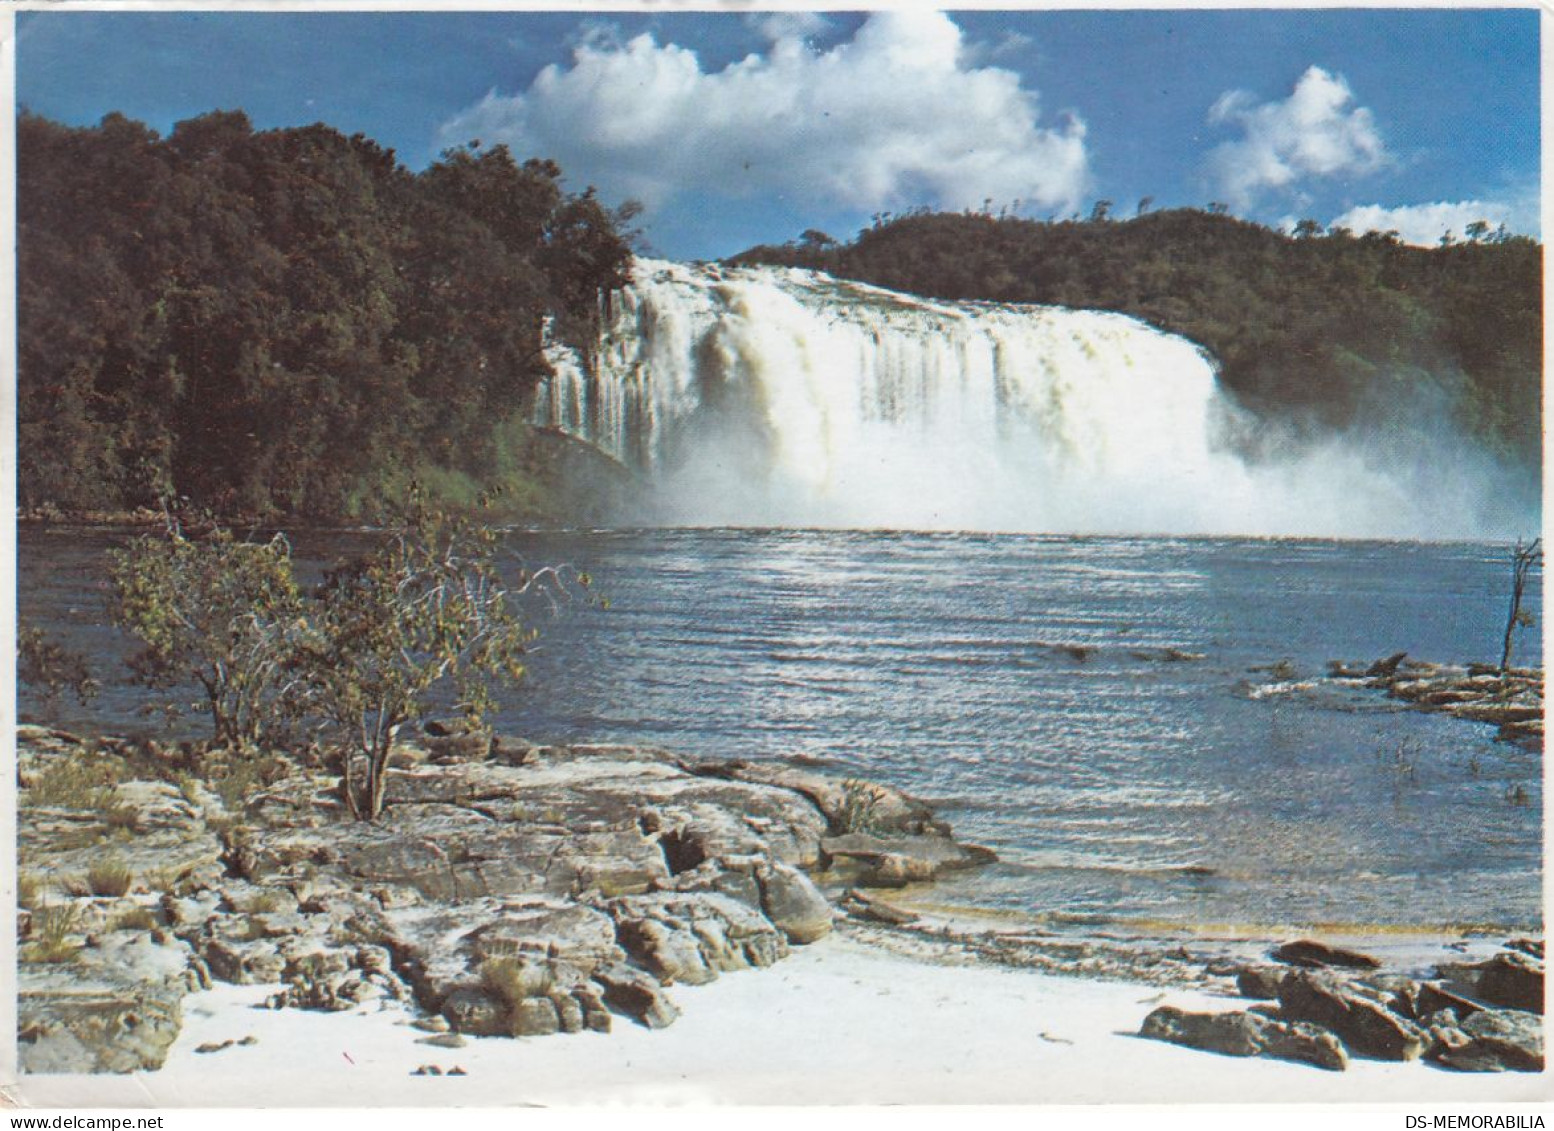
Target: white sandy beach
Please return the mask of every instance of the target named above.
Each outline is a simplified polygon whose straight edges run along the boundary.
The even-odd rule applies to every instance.
[[[222,986],[185,1000],[185,1027],[161,1071],[132,1078],[34,1077],[21,1086],[27,1103],[48,1107],[95,1103],[164,1107],[680,1104],[1030,1104],[1290,1102],[1500,1103],[1551,1099],[1548,1074],[1466,1075],[1410,1064],[1357,1061],[1343,1074],[1286,1062],[1217,1056],[1135,1037],[1143,1017],[1160,1002],[1192,1008],[1231,1008],[1235,1001],[1146,985],[1088,980],[986,965],[946,966],[901,957],[835,934],[767,970],[732,973],[707,986],[673,989],[684,1015],[670,1028],[653,1032],[618,1018],[614,1033],[521,1039],[472,1039],[459,1050],[427,1046],[399,1008],[332,1014],[254,1009],[270,988]],[[197,1046],[252,1036],[257,1042],[201,1055]],[[465,1069],[464,1076],[412,1076],[420,1065]]]

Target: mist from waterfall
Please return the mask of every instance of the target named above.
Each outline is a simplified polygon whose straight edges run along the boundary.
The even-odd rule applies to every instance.
[[[791,268],[730,268],[638,260],[631,286],[614,296],[591,366],[560,345],[549,350],[553,373],[536,398],[536,423],[564,430],[653,478],[654,521],[677,525],[842,527],[1080,533],[1220,534],[1423,538],[1504,537],[1536,528],[1536,510],[1507,487],[1510,478],[1438,420],[1413,419],[1393,429],[1281,445],[1220,391],[1212,361],[1194,344],[1121,314],[1055,308],[926,300]],[[1259,459],[1244,458],[1233,439],[1260,432]]]

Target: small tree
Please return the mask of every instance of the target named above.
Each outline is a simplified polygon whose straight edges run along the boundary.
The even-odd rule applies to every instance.
[[[139,679],[150,686],[167,689],[187,677],[201,686],[217,743],[240,747],[256,745],[272,725],[286,716],[297,682],[291,663],[291,642],[301,624],[302,602],[293,575],[289,543],[279,535],[265,543],[249,543],[220,528],[198,539],[188,538],[172,520],[164,533],[140,537],[110,558],[114,619],[145,645],[130,662]]]
[[[316,593],[307,637],[299,651],[297,663],[309,684],[307,712],[321,717],[339,746],[344,804],[356,819],[374,819],[383,812],[386,771],[395,738],[402,725],[422,717],[437,687],[451,687],[459,709],[474,723],[490,707],[493,684],[521,679],[525,646],[537,635],[525,625],[516,602],[520,595],[559,576],[552,570],[523,574],[509,587],[496,569],[496,539],[492,531],[425,513],[385,545],[331,572]],[[358,782],[357,763],[365,776]]]
[[[1519,539],[1512,551],[1512,563],[1513,571],[1511,600],[1504,634],[1500,670],[1502,674],[1509,670],[1515,629],[1519,627],[1529,627],[1536,623],[1532,613],[1521,608],[1526,582],[1531,570],[1541,562],[1541,538],[1536,538],[1526,547]]]

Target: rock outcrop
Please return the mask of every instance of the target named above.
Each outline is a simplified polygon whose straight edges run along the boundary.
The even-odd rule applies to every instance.
[[[1503,672],[1486,664],[1448,665],[1407,659],[1406,653],[1398,653],[1368,665],[1348,664],[1335,660],[1328,665],[1329,678],[1382,690],[1391,696],[1424,709],[1497,726],[1501,738],[1540,747],[1543,735],[1543,670],[1513,667]]]
[[[1267,1002],[1243,1011],[1192,1013],[1164,1005],[1144,1019],[1141,1035],[1227,1055],[1275,1057],[1305,1061],[1324,1068],[1342,1070],[1350,1057],[1404,1061],[1422,1058],[1442,1068],[1460,1071],[1543,1071],[1542,943],[1519,938],[1487,961],[1440,965],[1433,978],[1421,979],[1386,970],[1371,956],[1309,940],[1281,945],[1269,955],[1286,965],[1247,964],[1233,970],[1238,995]]]
[[[42,728],[21,728],[21,870],[33,890],[21,915],[22,1064],[27,1071],[133,1071],[158,1067],[179,1028],[181,996],[211,980],[274,986],[271,1007],[342,1011],[385,1000],[399,1000],[443,1028],[443,1034],[532,1036],[610,1029],[613,1016],[660,1028],[679,1016],[669,988],[709,982],[728,972],[768,966],[831,931],[834,911],[809,871],[833,867],[837,882],[884,885],[932,878],[947,868],[974,866],[992,854],[958,845],[922,803],[887,787],[839,780],[773,763],[695,763],[657,749],[621,746],[536,746],[485,733],[434,734],[426,747],[404,749],[388,780],[388,807],[375,823],[346,819],[333,777],[299,768],[242,794],[235,813],[196,780],[138,780],[147,757]],[[113,897],[88,897],[90,870],[111,854],[124,890]],[[101,758],[107,784],[72,795],[56,778]]]

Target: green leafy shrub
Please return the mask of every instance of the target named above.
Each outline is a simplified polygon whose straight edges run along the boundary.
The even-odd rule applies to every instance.
[[[289,544],[280,535],[263,544],[242,541],[220,527],[197,539],[186,537],[175,522],[163,533],[141,537],[110,557],[115,621],[140,640],[144,648],[131,662],[139,679],[150,686],[165,689],[190,679],[201,688],[217,743],[241,747],[256,746],[269,730],[289,717],[291,639],[299,624],[302,603],[293,573]]]
[[[146,682],[163,687],[189,677],[203,687],[217,745],[175,780],[193,804],[192,772],[199,774],[233,815],[256,792],[292,770],[289,759],[258,751],[283,728],[303,724],[328,741],[339,763],[345,807],[357,819],[376,819],[384,805],[385,772],[400,728],[421,718],[436,696],[449,691],[468,724],[475,726],[493,703],[494,687],[521,679],[526,645],[535,637],[519,606],[525,596],[545,594],[553,605],[591,586],[587,575],[552,567],[505,578],[498,568],[496,535],[490,528],[427,510],[416,492],[411,521],[380,546],[333,569],[315,589],[304,594],[295,583],[288,545],[279,537],[263,545],[244,543],[219,528],[196,542],[172,526],[166,534],[139,539],[112,560],[117,619],[146,645],[135,663]]]
[[[554,571],[526,574],[509,586],[497,571],[495,534],[489,529],[424,511],[385,545],[331,572],[317,592],[297,665],[306,674],[308,710],[321,718],[340,751],[343,800],[355,818],[376,819],[384,805],[385,770],[400,727],[421,717],[435,688],[450,687],[465,718],[475,724],[491,705],[493,685],[522,678],[525,647],[536,635],[519,616],[516,597],[557,577]]]

